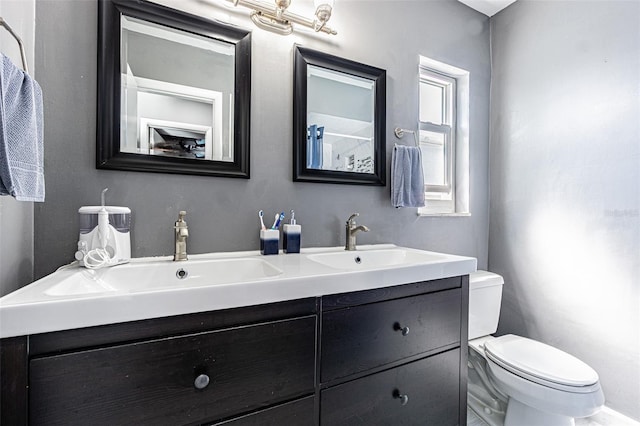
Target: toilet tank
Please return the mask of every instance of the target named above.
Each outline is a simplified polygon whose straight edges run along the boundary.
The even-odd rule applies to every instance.
[[[469,325],[468,336],[469,340],[488,335],[496,332],[499,319],[503,285],[504,281],[503,277],[497,274],[485,271],[479,270],[470,274],[469,281]]]

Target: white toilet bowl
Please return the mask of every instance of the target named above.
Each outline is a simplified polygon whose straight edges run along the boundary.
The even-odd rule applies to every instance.
[[[505,426],[516,425],[574,425],[573,419],[590,416],[598,412],[604,403],[604,398],[597,373],[585,363],[562,351],[534,340],[512,335],[506,335],[485,342],[485,353],[490,376],[500,390],[509,396],[505,422]]]
[[[512,335],[496,337],[480,333],[493,333],[497,328],[497,315],[494,309],[500,305],[501,290],[503,282],[502,277],[481,270],[478,275],[470,274],[470,333],[469,350],[482,357],[483,362],[478,362],[478,356],[470,356],[470,369],[481,370],[470,374],[469,393],[470,407],[492,426],[574,426],[574,418],[591,416],[600,410],[604,403],[604,397],[597,373],[584,362],[554,347],[523,337]],[[482,327],[471,327],[472,318],[483,318]],[[506,414],[499,411],[506,401]],[[471,383],[472,379],[482,383]],[[485,318],[491,318],[488,324]],[[495,290],[499,285],[500,291]]]

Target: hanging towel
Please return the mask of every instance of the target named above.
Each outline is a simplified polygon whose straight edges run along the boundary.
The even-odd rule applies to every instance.
[[[316,169],[322,169],[323,163],[323,140],[324,126],[319,127],[314,124],[308,127],[307,142],[307,168]]]
[[[307,138],[307,163],[306,168],[315,168],[314,162],[314,158],[317,135],[317,125],[312,125],[308,127]]]
[[[391,202],[394,207],[422,207],[425,205],[424,198],[424,181],[421,154],[420,148],[401,145],[396,145],[393,150],[392,157],[391,186]]]
[[[0,195],[11,195],[20,201],[44,201],[45,194],[43,160],[43,111],[42,92],[38,83],[22,70],[15,65],[8,57],[0,53]]]

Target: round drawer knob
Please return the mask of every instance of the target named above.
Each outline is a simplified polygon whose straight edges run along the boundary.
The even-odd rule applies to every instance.
[[[399,396],[400,400],[402,406],[403,404],[403,406],[407,404],[409,399],[408,395],[401,395]]]
[[[406,336],[408,335],[410,330],[408,326],[401,327],[400,323],[395,323],[394,325],[394,329],[397,331],[401,331],[402,336]]]
[[[399,390],[395,390],[393,396],[395,397],[393,398],[399,399],[402,406],[406,406],[409,400],[409,399],[408,395],[404,394],[402,394]]]
[[[195,388],[199,389],[203,389],[207,387],[209,385],[210,379],[208,375],[204,374],[200,374],[195,378],[194,383]]]

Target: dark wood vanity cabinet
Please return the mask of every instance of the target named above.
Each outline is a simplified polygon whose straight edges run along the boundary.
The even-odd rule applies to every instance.
[[[3,426],[34,425],[110,425],[185,425],[216,424],[238,418],[237,425],[250,425],[250,421],[242,418],[250,413],[261,424],[269,424],[259,419],[269,418],[300,419],[299,424],[314,424],[317,325],[317,299],[310,298],[264,305],[154,319],[28,336],[21,355],[19,346],[2,347],[2,395],[0,417]],[[6,398],[6,367],[5,359],[25,359],[28,387],[8,391],[15,395],[24,397],[23,402],[15,406]]]
[[[441,353],[326,389],[321,392],[321,417],[323,425],[451,425],[466,424],[460,422],[459,404],[460,392],[459,378],[460,348]]]
[[[322,297],[320,353],[320,424],[324,426],[351,425],[426,425],[445,426],[466,425],[466,378],[468,303],[468,276]]]
[[[30,419],[33,424],[60,425],[168,424],[175,425],[209,419],[224,418],[313,392],[314,380],[316,316],[300,318],[128,344],[32,359],[30,363]]]
[[[5,425],[224,425],[228,426],[311,425],[466,425],[466,379],[468,280],[466,276],[420,283],[204,313],[193,314],[6,339],[0,341],[0,424]]]
[[[322,315],[322,381],[327,382],[402,360],[450,345],[460,346],[460,310],[461,288],[452,290],[420,295],[326,312]]]
[[[300,399],[243,416],[234,418],[227,421],[217,422],[210,425],[212,426],[281,426],[312,425],[316,424],[314,411],[315,405],[315,399],[313,395],[305,398]]]

